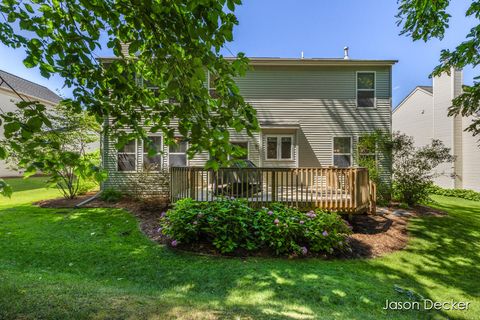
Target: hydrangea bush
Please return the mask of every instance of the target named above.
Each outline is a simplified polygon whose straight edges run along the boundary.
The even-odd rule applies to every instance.
[[[267,208],[256,209],[249,207],[245,200],[223,198],[212,202],[198,202],[191,199],[184,199],[176,203],[174,208],[163,214],[160,220],[160,231],[171,239],[172,246],[179,244],[188,244],[200,241],[206,241],[212,244],[222,253],[231,253],[239,249],[254,251],[262,249],[267,249],[278,255],[289,254],[306,255],[310,253],[332,253],[337,250],[343,250],[347,245],[346,238],[351,232],[350,227],[338,214],[321,210],[305,212],[276,203],[272,204]]]

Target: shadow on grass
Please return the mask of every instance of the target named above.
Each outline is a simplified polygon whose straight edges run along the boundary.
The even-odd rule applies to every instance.
[[[431,299],[430,290],[419,281],[423,276],[447,287],[453,287],[470,295],[478,295],[478,281],[474,276],[479,271],[473,267],[479,263],[478,249],[471,242],[479,240],[478,229],[479,210],[473,213],[476,217],[476,227],[467,224],[469,208],[455,206],[446,210],[461,210],[452,217],[416,219],[410,229],[415,240],[404,255],[403,267],[384,260],[328,261],[248,258],[244,260],[195,256],[184,253],[178,253],[151,242],[139,232],[137,221],[129,214],[121,210],[104,209],[64,210],[41,209],[28,206],[19,206],[11,209],[11,214],[1,216],[0,233],[0,251],[5,254],[0,259],[0,265],[7,265],[11,273],[0,287],[0,307],[6,315],[17,315],[16,310],[34,310],[36,316],[47,318],[55,317],[102,318],[153,318],[168,315],[175,318],[232,318],[237,315],[259,319],[327,318],[370,319],[392,317],[401,319],[447,317],[444,312],[410,311],[384,311],[385,300],[406,301],[406,297],[398,294],[392,287],[396,284],[410,288],[424,297]],[[25,286],[29,287],[29,296],[21,293]],[[44,275],[44,280],[36,279],[39,273]],[[471,274],[471,278],[464,278],[464,274]]]

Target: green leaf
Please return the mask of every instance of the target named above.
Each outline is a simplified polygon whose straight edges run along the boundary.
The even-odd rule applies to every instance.
[[[2,179],[0,179],[0,194],[6,197],[10,198],[13,192],[13,191],[10,185],[9,185]]]

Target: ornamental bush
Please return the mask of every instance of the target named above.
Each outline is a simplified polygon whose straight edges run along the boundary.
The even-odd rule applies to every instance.
[[[278,255],[285,254],[295,254],[306,255],[310,253],[332,253],[336,250],[341,250],[347,247],[346,237],[351,233],[350,228],[341,218],[338,214],[321,210],[304,212],[277,203],[271,204],[269,208],[255,209],[248,206],[245,200],[223,198],[212,202],[198,202],[191,199],[184,199],[176,203],[174,207],[161,217],[160,223],[163,234],[169,237],[173,246],[207,241],[222,253],[231,253],[241,249],[252,252],[258,250],[266,249]]]

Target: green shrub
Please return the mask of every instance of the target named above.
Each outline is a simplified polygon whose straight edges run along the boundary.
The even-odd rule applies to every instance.
[[[474,201],[480,201],[480,192],[472,191],[474,190],[462,189],[447,189],[439,187],[439,186],[432,185],[428,188],[428,192],[431,194],[441,195],[445,196],[456,197]]]
[[[345,248],[347,235],[351,232],[349,228],[339,215],[321,210],[305,212],[279,204],[272,204],[270,208],[254,209],[249,207],[246,201],[225,198],[210,202],[197,202],[190,199],[184,199],[176,203],[174,208],[170,210],[162,217],[160,222],[163,233],[172,239],[172,245],[193,243],[199,241],[207,241],[211,243],[222,253],[230,253],[240,249],[251,251],[262,249],[268,249],[278,254],[289,254],[293,253],[305,255],[309,252],[331,252]]]
[[[123,196],[123,193],[120,191],[116,189],[112,188],[108,188],[104,190],[103,190],[100,196],[100,199],[104,201],[111,202],[116,202],[120,200]]]
[[[99,184],[97,181],[93,180],[85,180],[81,179],[81,180],[78,187],[78,195],[82,195],[94,190],[98,190]]]

